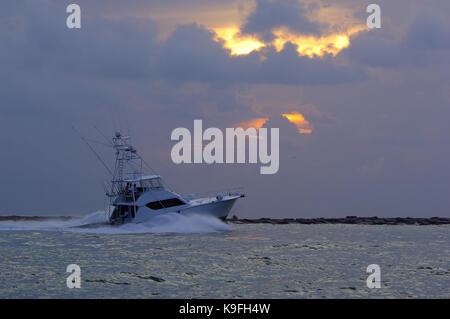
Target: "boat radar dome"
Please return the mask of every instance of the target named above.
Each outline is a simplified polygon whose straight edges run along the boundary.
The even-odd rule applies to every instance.
[[[121,135],[121,132],[120,131],[116,131],[115,135],[118,139]]]

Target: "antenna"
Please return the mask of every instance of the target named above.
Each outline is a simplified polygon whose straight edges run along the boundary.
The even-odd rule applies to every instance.
[[[110,174],[112,177],[113,175],[113,174],[109,167],[107,166],[100,156],[89,143],[75,128],[76,127],[72,126],[73,131],[77,134],[80,139],[86,143],[90,150],[94,153],[97,158],[105,168]]]

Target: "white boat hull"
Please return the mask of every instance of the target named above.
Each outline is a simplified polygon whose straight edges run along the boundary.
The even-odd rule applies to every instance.
[[[188,204],[178,208],[174,207],[156,211],[150,209],[144,206],[139,208],[134,218],[129,217],[116,219],[111,223],[117,224],[130,223],[140,223],[148,221],[155,217],[170,213],[178,213],[184,215],[198,215],[209,216],[225,220],[233,207],[237,199],[244,195],[234,195],[232,196],[226,196],[221,199],[213,198],[206,198],[191,200]]]
[[[188,215],[190,214],[211,216],[222,219],[226,219],[236,201],[239,197],[234,198],[226,199],[220,201],[216,201],[204,204],[192,206],[180,212],[182,214]]]

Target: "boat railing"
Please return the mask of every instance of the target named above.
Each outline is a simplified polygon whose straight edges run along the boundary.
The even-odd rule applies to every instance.
[[[184,196],[182,197],[189,200],[193,199],[197,199],[211,197],[215,197],[219,195],[226,196],[233,196],[240,195],[240,196],[244,195],[244,187],[233,187],[235,188],[230,188],[214,190],[201,192],[193,193]]]

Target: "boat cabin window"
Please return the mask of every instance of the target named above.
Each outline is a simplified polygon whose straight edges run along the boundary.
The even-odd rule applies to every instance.
[[[178,198],[170,198],[172,199],[167,199],[159,201],[151,202],[146,205],[149,208],[153,210],[155,210],[177,206],[185,205],[185,203],[181,200]]]
[[[178,206],[186,204],[184,202],[177,198],[172,198],[170,199],[163,200],[161,201],[163,205],[163,206],[167,208],[170,207]]]
[[[146,205],[149,208],[153,210],[163,209],[164,208],[160,202],[158,201],[154,201],[156,202],[151,202]]]

